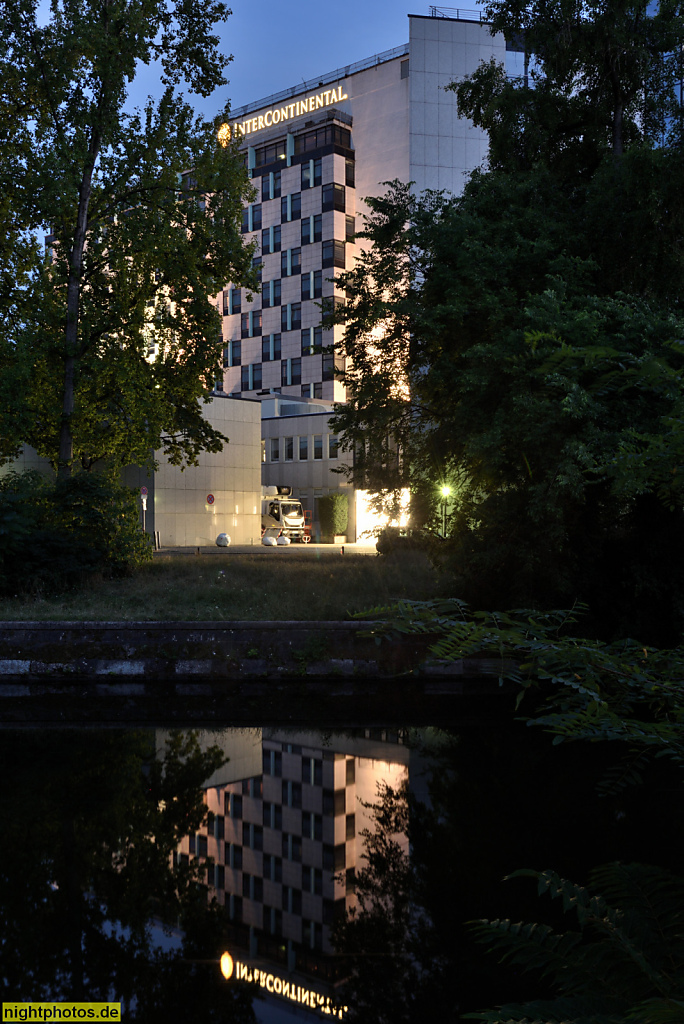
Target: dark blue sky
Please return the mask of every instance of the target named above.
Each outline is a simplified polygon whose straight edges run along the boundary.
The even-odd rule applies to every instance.
[[[302,0],[295,4],[280,0],[232,0],[233,14],[219,30],[224,51],[235,56],[228,70],[229,84],[208,100],[197,97],[188,97],[198,110],[211,118],[229,97],[233,108],[249,102],[408,41],[408,14],[429,14],[429,5],[420,1],[407,7],[395,0]],[[130,94],[133,105],[142,103],[148,94],[159,96],[158,78],[153,68],[141,67]]]

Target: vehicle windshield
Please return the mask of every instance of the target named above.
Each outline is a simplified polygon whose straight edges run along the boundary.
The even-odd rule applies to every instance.
[[[298,502],[293,502],[291,503],[283,503],[281,507],[283,516],[297,516],[302,517],[303,513],[301,504]]]

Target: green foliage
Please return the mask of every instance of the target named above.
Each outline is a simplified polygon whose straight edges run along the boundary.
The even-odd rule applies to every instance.
[[[228,993],[216,966],[221,941],[215,908],[208,906],[202,866],[196,858],[184,864],[173,857],[182,838],[197,831],[208,819],[201,786],[226,760],[219,747],[202,749],[194,732],[173,732],[155,754],[155,731],[80,730],[65,733],[32,731],[5,735],[0,756],[0,826],[7,841],[0,852],[0,919],[3,935],[1,990],[5,1000],[122,1001],[125,1018],[134,1021],[184,1019],[198,1012],[204,1020],[246,1022],[254,1020],[246,993]],[[151,926],[154,915],[186,931],[182,949],[167,954],[158,947]]]
[[[417,902],[417,880],[408,853],[409,808],[408,788],[405,784],[396,788],[383,784],[378,786],[377,802],[362,805],[371,812],[371,826],[361,832],[364,845],[364,866],[356,869],[355,882],[357,906],[333,927],[333,942],[337,952],[344,956],[352,977],[345,985],[344,998],[349,1004],[349,1022],[375,1021],[379,1024],[399,1024],[428,1019],[437,1020],[449,1019],[452,1000],[444,983],[448,968],[447,959],[425,941],[424,925]]]
[[[521,610],[504,613],[471,612],[461,600],[448,599],[424,602],[403,602],[390,608],[374,608],[363,617],[386,620],[372,627],[376,636],[419,635],[431,636],[430,654],[443,665],[475,655],[498,660],[500,684],[507,680],[519,687],[517,706],[525,699],[534,702],[534,712],[528,716],[528,724],[542,727],[554,736],[554,743],[570,740],[607,740],[626,744],[634,754],[604,781],[606,791],[625,785],[643,763],[642,755],[665,756],[684,764],[684,648],[657,650],[631,639],[610,643],[573,636],[568,631],[578,620],[571,611],[538,612]]]
[[[226,113],[210,123],[198,117],[174,88],[182,76],[202,96],[225,83],[223,71],[229,59],[221,54],[211,27],[230,13],[224,3],[177,0],[93,3],[55,6],[47,22],[36,1],[0,3],[0,76],[10,149],[20,151],[12,195],[25,232],[51,224],[50,255],[32,266],[0,311],[5,332],[0,360],[9,401],[0,414],[0,456],[10,456],[21,440],[31,444],[67,476],[75,466],[146,464],[159,449],[175,464],[194,463],[200,450],[219,451],[226,439],[201,418],[201,399],[212,389],[221,356],[221,325],[215,305],[207,301],[229,281],[252,284],[250,247],[244,245],[238,225],[243,202],[252,189],[234,148],[220,149],[215,130]],[[158,104],[149,99],[143,110],[126,110],[127,90],[139,64],[159,59],[166,90]]]
[[[418,198],[396,181],[380,198],[371,198],[363,235],[370,243],[353,270],[339,277],[349,300],[334,316],[344,327],[348,405],[336,409],[335,426],[345,446],[355,451],[354,479],[381,493],[411,488],[414,526],[440,530],[439,484],[448,479],[456,496],[449,515],[448,562],[455,576],[455,592],[479,607],[557,607],[586,601],[604,638],[637,634],[656,645],[676,644],[684,626],[684,518],[681,499],[683,377],[681,301],[684,161],[680,144],[681,110],[675,103],[680,4],[660,5],[657,13],[611,1],[581,8],[570,2],[519,4],[502,0],[486,7],[495,28],[526,40],[533,81],[508,81],[502,68],[488,63],[456,86],[459,112],[490,134],[489,171],[476,170],[457,199],[431,191]]]
[[[346,533],[348,522],[348,501],[346,493],[334,492],[323,496],[319,500],[319,514],[322,532],[324,536],[332,537],[336,535],[341,535]]]
[[[396,183],[385,198],[372,201],[366,235],[374,244],[345,278],[352,298],[338,316],[345,322],[345,348],[352,361],[344,379],[351,401],[335,413],[336,428],[356,454],[354,477],[375,489],[409,487],[423,507],[422,520],[440,528],[439,483],[446,478],[455,483],[455,500],[449,516],[448,561],[456,577],[456,588],[469,602],[487,607],[556,606],[581,600],[590,604],[605,637],[637,632],[653,643],[673,643],[684,623],[684,518],[676,490],[681,444],[673,427],[681,412],[684,359],[681,319],[653,298],[601,293],[608,283],[577,226],[582,217],[555,194],[553,177],[536,171],[527,175],[474,175],[462,198],[449,201],[431,194],[418,201]],[[383,339],[369,348],[369,334],[381,324]]]
[[[681,1019],[684,1008],[684,944],[681,933],[681,922],[684,911],[684,880],[663,869],[644,865],[614,863],[592,870],[588,887],[580,886],[558,876],[555,871],[517,871],[511,877],[529,876],[537,880],[539,892],[561,900],[564,912],[575,912],[580,931],[559,933],[547,925],[514,923],[509,920],[481,922],[474,928],[479,940],[510,963],[550,979],[558,992],[557,998],[516,1005],[505,1005],[496,1010],[466,1016],[498,1024],[510,1021],[537,1021],[552,1024],[623,1024],[626,1020],[636,1024]]]
[[[7,594],[53,592],[81,585],[95,576],[127,574],[151,558],[149,539],[141,530],[137,500],[133,491],[97,474],[81,474],[52,482],[34,471],[22,474],[10,473],[0,478],[0,592]]]

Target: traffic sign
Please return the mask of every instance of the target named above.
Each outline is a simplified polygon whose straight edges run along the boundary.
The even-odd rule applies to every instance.
[[[207,504],[212,505],[214,504],[215,499],[214,495],[210,493],[210,494],[207,495]]]
[[[140,488],[140,492],[141,496],[147,496],[148,494],[148,489],[145,485]]]

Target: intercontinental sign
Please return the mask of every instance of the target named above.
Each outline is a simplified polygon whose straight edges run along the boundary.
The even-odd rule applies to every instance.
[[[269,993],[291,1001],[299,1006],[306,1007],[321,1014],[342,1020],[346,1017],[347,1007],[335,1005],[330,997],[269,972],[250,966],[234,959],[228,952],[224,952],[220,961],[220,969],[226,981],[231,978],[258,985]]]
[[[217,134],[219,143],[225,148],[233,137],[244,136],[288,121],[307,113],[311,113],[347,99],[348,95],[341,84],[335,88],[326,90],[292,102],[284,106],[274,107],[255,117],[231,124],[225,123],[220,126]]]

